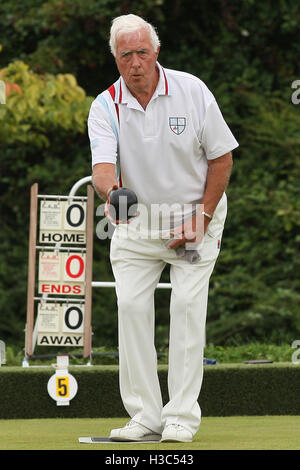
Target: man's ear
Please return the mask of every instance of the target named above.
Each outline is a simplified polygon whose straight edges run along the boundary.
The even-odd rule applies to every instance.
[[[160,51],[160,46],[158,46],[156,53],[156,54],[157,59]]]

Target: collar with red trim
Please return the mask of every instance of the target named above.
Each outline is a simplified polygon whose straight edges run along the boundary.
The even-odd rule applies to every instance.
[[[122,76],[121,76],[114,85],[115,90],[114,101],[117,104],[125,104],[130,103],[133,97],[126,85],[124,80]],[[169,78],[167,74],[161,65],[157,61],[157,66],[159,70],[159,81],[156,89],[153,96],[162,95],[171,96],[170,86],[170,82]]]

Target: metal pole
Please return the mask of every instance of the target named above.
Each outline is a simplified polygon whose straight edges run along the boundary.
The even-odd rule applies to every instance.
[[[93,258],[93,231],[94,223],[93,225],[94,217],[94,190],[92,186],[88,185],[87,191],[88,197],[87,207],[86,230],[86,263],[85,286],[85,302],[84,325],[84,356],[85,358],[91,355],[92,341],[92,331],[91,327],[92,307],[92,290]]]
[[[115,287],[115,282],[103,281],[93,281],[92,283],[92,287],[102,287],[106,288],[111,287]],[[169,289],[171,288],[171,284],[169,283],[158,283],[156,287],[156,288],[161,289]]]
[[[25,347],[25,353],[30,356],[32,355],[33,341],[34,313],[34,305],[35,283],[36,259],[36,248],[37,226],[37,204],[38,184],[36,183],[31,186],[30,216],[30,231],[29,236],[28,259],[28,274],[27,297],[27,315],[26,324]]]
[[[69,196],[70,197],[75,196],[75,195],[78,190],[82,185],[92,181],[92,176],[87,176],[77,181],[73,186],[70,191]]]

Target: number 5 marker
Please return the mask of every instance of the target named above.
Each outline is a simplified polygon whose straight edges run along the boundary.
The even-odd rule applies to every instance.
[[[51,398],[57,402],[57,406],[65,406],[70,404],[70,400],[73,399],[76,394],[78,389],[78,385],[76,380],[68,371],[68,356],[57,356],[56,373],[49,379],[47,387],[48,392]]]

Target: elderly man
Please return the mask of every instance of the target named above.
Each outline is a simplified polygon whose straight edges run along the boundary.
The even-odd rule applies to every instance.
[[[198,401],[203,375],[203,355],[209,280],[218,256],[227,209],[226,190],[232,167],[232,151],[238,144],[224,120],[214,97],[201,80],[187,73],[163,68],[157,61],[161,44],[155,29],[141,18],[134,15],[125,15],[114,19],[111,29],[110,46],[121,78],[94,100],[90,110],[88,125],[92,156],[94,188],[105,201],[112,190],[122,185],[134,191],[143,210],[128,224],[116,225],[111,244],[111,263],[115,279],[118,304],[120,388],[122,400],[131,420],[124,428],[112,430],[110,437],[115,440],[141,441],[145,440],[191,442],[200,425],[201,411]],[[157,370],[154,327],[154,293],[162,272],[166,265],[170,265],[170,278],[171,286],[168,384],[169,402],[163,405]],[[199,255],[192,263],[189,255],[189,248]],[[169,214],[152,208],[171,207]],[[150,218],[158,212],[160,216]]]

